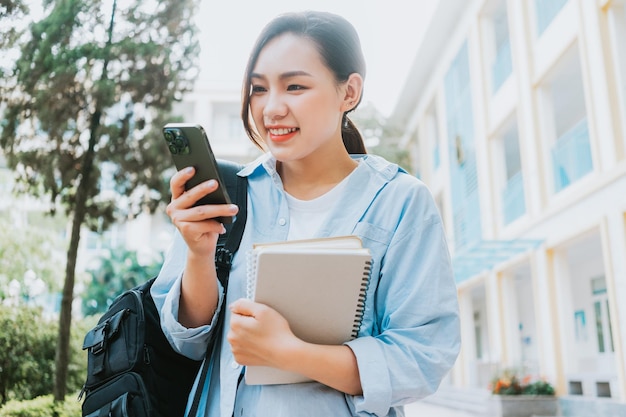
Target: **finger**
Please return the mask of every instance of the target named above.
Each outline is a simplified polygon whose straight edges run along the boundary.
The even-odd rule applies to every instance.
[[[197,201],[209,194],[213,193],[219,186],[216,180],[212,179],[201,183],[185,191],[185,185],[189,178],[187,178],[184,174],[182,170],[179,176],[178,172],[171,180],[172,195],[172,199],[170,203],[172,206],[169,210],[184,209],[191,207],[197,203]],[[181,177],[184,182],[179,186]],[[175,191],[174,192],[175,187],[180,187]],[[182,187],[183,192],[180,192],[181,187]]]
[[[170,180],[170,189],[172,196],[172,200],[176,199],[185,193],[185,185],[188,180],[194,176],[195,170],[193,167],[188,167],[181,170],[174,174]]]
[[[187,190],[178,198],[182,206],[187,207],[193,206],[197,201],[206,196],[216,191],[219,186],[216,180],[212,179],[203,182]]]
[[[256,303],[251,300],[243,298],[241,298],[231,303],[229,307],[232,313],[243,316],[255,317],[258,312],[260,305]]]
[[[238,206],[230,204],[205,204],[203,205],[199,205],[182,211],[178,217],[179,219],[183,219],[183,215],[185,221],[191,221],[193,222],[219,218],[224,217],[230,217],[236,215],[238,211]]]
[[[214,220],[200,221],[185,221],[173,220],[173,222],[183,236],[184,236],[191,241],[198,241],[203,239],[208,235],[213,233],[216,237],[213,239],[217,240],[217,235],[225,233],[224,225]]]

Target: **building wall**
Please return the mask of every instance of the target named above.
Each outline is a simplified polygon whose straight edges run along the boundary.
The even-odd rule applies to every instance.
[[[195,89],[186,95],[180,105],[175,108],[174,112],[182,117],[184,122],[201,124],[206,130],[213,150],[218,158],[238,161],[243,163],[251,161],[260,155],[260,151],[254,146],[245,133],[240,117],[241,107],[241,94],[238,86],[217,86],[212,82],[200,78],[197,82]]]
[[[462,353],[449,382],[458,387],[487,388],[489,379],[500,370],[514,367],[524,373],[549,379],[562,397],[593,399],[610,396],[611,400],[626,403],[626,307],[619,301],[626,298],[626,134],[626,2],[622,0],[562,0],[540,1],[516,0],[441,0],[390,120],[405,130],[403,144],[417,153],[420,178],[429,185],[440,206],[451,244],[462,312]],[[475,180],[477,208],[469,214],[459,201],[459,184],[466,187]],[[456,74],[466,53],[471,97],[459,108],[458,104],[465,92]],[[462,234],[478,224],[480,229],[463,238]],[[468,174],[475,163],[475,179]]]

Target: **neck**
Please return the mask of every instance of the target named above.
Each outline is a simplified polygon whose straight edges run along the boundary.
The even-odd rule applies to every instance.
[[[345,178],[358,166],[358,162],[354,160],[345,152],[333,158],[316,158],[313,164],[302,160],[285,162],[277,162],[277,170],[282,180],[285,191],[294,197],[303,200],[310,200],[318,197],[326,193]]]

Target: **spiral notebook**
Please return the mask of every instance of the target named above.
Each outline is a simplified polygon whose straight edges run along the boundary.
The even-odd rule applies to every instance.
[[[371,256],[368,249],[362,247],[360,239],[354,235],[319,239],[291,241],[255,246],[248,256],[248,298],[267,305],[278,311],[287,319],[294,334],[305,341],[318,344],[339,345],[357,337],[364,310],[366,292],[371,270]],[[246,383],[250,385],[296,383],[311,380],[300,374],[262,366],[247,366],[245,373]]]

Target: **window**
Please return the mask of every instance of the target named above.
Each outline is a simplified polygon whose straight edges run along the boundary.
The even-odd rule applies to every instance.
[[[553,20],[567,2],[569,0],[535,0],[535,8],[537,24],[537,29],[539,36],[543,33]]]
[[[480,314],[477,310],[474,314],[474,325],[475,337],[476,359],[482,359],[483,357],[482,328],[480,318]]]
[[[607,25],[610,29],[612,37],[613,47],[613,51],[615,51],[616,72],[618,80],[618,98],[621,102],[622,116],[624,123],[623,129],[626,130],[626,2],[613,2],[608,11],[609,20]]]
[[[614,353],[614,347],[613,336],[611,326],[611,320],[605,279],[604,275],[591,279],[591,287],[593,299],[593,307],[595,319],[597,346],[599,353]]]
[[[229,115],[229,133],[228,137],[232,140],[237,140],[243,138],[245,135],[242,122],[239,115]]]
[[[521,216],[526,212],[523,179],[521,164],[518,132],[517,123],[513,123],[511,127],[504,133],[501,139],[503,151],[504,167],[506,178],[505,182],[502,186],[502,193],[501,198],[503,221],[505,225],[510,223]]]
[[[495,51],[493,61],[491,65],[492,89],[493,93],[497,92],[506,79],[512,74],[512,62],[510,42],[506,2],[501,0],[492,18],[493,36]]]
[[[452,208],[455,248],[459,250],[481,240],[482,235],[475,151],[475,139],[468,48],[467,41],[461,48],[450,66],[445,77],[445,104],[446,108],[450,174]]]
[[[587,118],[586,103],[583,84],[581,61],[578,46],[574,44],[561,58],[548,76],[540,90],[542,95],[541,110],[544,141],[548,145],[549,163],[552,164],[554,192],[559,192],[592,171],[593,167]]]
[[[237,103],[223,102],[217,102],[213,104],[212,124],[210,141],[213,143],[229,146],[244,140],[245,135],[239,113],[239,107]]]

